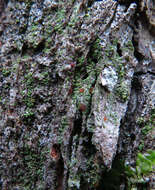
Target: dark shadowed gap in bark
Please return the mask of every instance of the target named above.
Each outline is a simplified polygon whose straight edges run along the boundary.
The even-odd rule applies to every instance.
[[[93,4],[95,2],[104,1],[102,0],[88,0],[88,7],[91,7]]]
[[[125,182],[124,168],[124,164],[123,160],[120,159],[120,157],[116,156],[114,160],[112,165],[112,169],[109,171],[105,171],[103,175],[103,178],[100,184],[99,188],[96,189],[98,190],[117,190],[121,188],[119,187],[123,184],[124,186]],[[123,189],[126,190],[128,189]]]
[[[38,45],[35,50],[35,54],[38,54],[42,52],[45,47],[45,40],[44,40],[42,41],[38,44]]]
[[[142,0],[140,0],[118,0],[118,1],[120,5],[125,5],[127,8],[131,5],[129,4],[136,3],[138,6],[141,1]]]
[[[142,89],[142,85],[139,79],[138,75],[140,75],[142,73],[138,74],[136,73],[134,74],[134,77],[132,82],[132,88],[134,88],[136,91],[140,91]],[[142,74],[143,74],[143,73]]]
[[[28,50],[28,46],[27,43],[23,43],[22,50],[21,51],[21,55],[27,54],[29,49]]]
[[[58,186],[57,184],[57,189],[55,190],[63,190],[63,184],[64,170],[64,163],[62,157],[61,158],[59,161],[57,171],[57,182]]]
[[[7,5],[9,1],[10,0],[0,0],[0,17],[2,13]]]
[[[137,39],[137,34],[135,30],[134,29],[134,34],[132,38],[132,42],[134,47],[134,55],[138,61],[139,62],[141,62],[144,58],[144,57],[138,50],[138,40],[140,39]],[[138,25],[137,20],[138,20],[140,19],[136,16],[137,19],[135,19],[135,25],[139,26]]]
[[[71,160],[72,145],[73,139],[73,138],[76,134],[79,135],[81,134],[82,126],[82,114],[80,113],[81,114],[77,114],[77,118],[75,119],[73,128],[70,139],[69,144],[69,151],[70,155],[69,156]]]
[[[44,40],[40,42],[35,49],[31,50],[33,49],[30,49],[26,43],[23,44],[21,52],[21,55],[29,54],[32,55],[30,54],[36,55],[42,52],[45,47],[45,40]]]
[[[57,182],[57,186],[56,190],[63,190],[63,184],[64,170],[64,163],[61,153],[60,149],[60,145],[54,144],[53,146],[56,151],[57,155],[58,153],[60,158],[59,159],[59,160],[56,165],[57,168],[56,169]]]
[[[144,58],[144,57],[137,49],[138,45],[138,41],[137,43],[134,39],[133,41],[133,45],[135,49],[134,54],[134,55],[137,59],[139,62],[143,60]]]
[[[72,136],[75,136],[76,134],[79,135],[81,134],[82,120],[82,113],[78,114],[78,115],[75,121],[74,122],[74,127],[72,132]]]
[[[122,51],[119,43],[117,43],[117,52],[120,57],[122,56]]]
[[[155,36],[155,26],[152,26],[150,29],[150,34],[153,36]]]

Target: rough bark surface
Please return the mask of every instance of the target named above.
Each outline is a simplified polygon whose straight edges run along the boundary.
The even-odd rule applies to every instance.
[[[0,0],[0,111],[0,189],[5,190],[79,190],[96,190],[105,189],[109,190],[116,189],[124,190],[128,188],[125,180],[120,177],[117,182],[108,174],[115,168],[119,171],[119,159],[129,164],[135,164],[137,151],[144,153],[149,149],[153,150],[155,145],[154,141],[155,135],[154,124],[155,118],[155,6],[153,0],[134,1],[130,0],[122,0],[118,1],[110,0],[99,1],[89,0],[12,0],[6,1]],[[155,178],[152,173],[147,180],[149,189],[153,187]]]

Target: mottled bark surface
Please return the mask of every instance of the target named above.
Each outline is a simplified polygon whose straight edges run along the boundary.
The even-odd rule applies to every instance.
[[[5,190],[81,190],[124,190],[128,188],[124,171],[121,170],[120,161],[133,165],[135,164],[137,152],[145,153],[148,149],[155,149],[154,144],[155,133],[154,128],[155,106],[155,6],[153,0],[134,1],[126,0],[119,1],[109,0],[100,1],[86,0],[11,0],[6,1],[0,0],[0,132],[0,189]],[[147,176],[147,189],[153,188],[154,174]],[[143,185],[137,188],[144,189]]]

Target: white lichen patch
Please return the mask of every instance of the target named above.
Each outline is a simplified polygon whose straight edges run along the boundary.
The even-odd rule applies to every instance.
[[[102,86],[107,88],[108,91],[113,91],[114,88],[117,83],[118,78],[117,75],[116,71],[111,67],[107,68],[106,68],[101,72],[100,77],[100,79],[99,84],[100,82]]]

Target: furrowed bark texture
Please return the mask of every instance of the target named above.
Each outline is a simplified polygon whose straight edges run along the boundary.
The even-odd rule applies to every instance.
[[[128,185],[121,179],[115,184],[114,178],[106,177],[107,173],[113,170],[115,160],[120,159],[131,164],[135,162],[137,151],[145,153],[148,149],[154,149],[154,143],[155,87],[155,6],[153,0],[133,1],[123,1],[106,0],[102,1],[84,0],[11,0],[6,1],[0,0],[0,122],[0,189],[5,190],[76,190],[125,189]],[[149,175],[149,188],[153,186],[154,175]],[[148,123],[150,128],[145,128]]]

